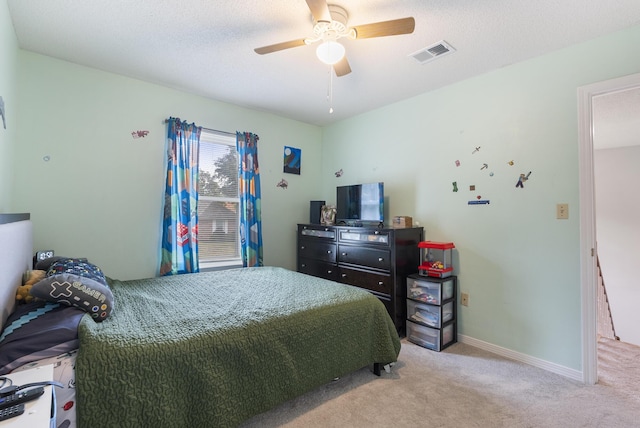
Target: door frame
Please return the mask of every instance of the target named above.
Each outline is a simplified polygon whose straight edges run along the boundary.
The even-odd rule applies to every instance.
[[[593,130],[594,122],[592,105],[594,97],[626,90],[640,86],[640,73],[586,85],[578,88],[579,163],[580,233],[581,298],[582,342],[582,370],[583,382],[587,384],[597,384],[597,258],[597,249],[595,215],[595,203]]]

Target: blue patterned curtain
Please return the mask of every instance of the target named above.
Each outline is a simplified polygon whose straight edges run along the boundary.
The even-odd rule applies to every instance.
[[[198,256],[197,233],[198,217],[197,213],[198,195],[197,191],[199,166],[198,162],[201,127],[197,127],[194,123],[190,124],[177,118],[170,118],[167,122],[167,169],[163,221],[163,233],[161,245],[161,258],[160,275],[194,273],[199,271]]]
[[[237,132],[237,150],[240,158],[239,169],[240,217],[240,232],[243,267],[263,266],[262,224],[261,219],[261,201],[259,167],[257,148],[258,136],[254,134]]]

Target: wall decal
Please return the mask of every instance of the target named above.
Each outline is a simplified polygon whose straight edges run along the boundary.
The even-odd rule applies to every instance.
[[[343,173],[343,171],[341,168],[340,170],[335,172],[334,175],[335,173],[335,177],[341,177]]]
[[[279,187],[283,189],[287,189],[288,187],[288,182],[283,178],[281,181],[276,184],[276,187]]]
[[[453,188],[453,192],[458,192],[457,182],[453,181],[455,182],[452,182]]]
[[[514,165],[514,161],[512,160],[511,159],[508,163],[509,166],[513,166]]]
[[[300,175],[301,171],[301,149],[285,146],[284,149],[284,161],[283,172],[287,173]]]
[[[457,160],[455,162],[456,167],[459,167],[460,166],[460,162],[461,161]]]
[[[481,146],[477,146],[479,147],[475,147],[475,150],[471,153],[474,154],[480,150]]]
[[[531,175],[531,171],[529,171],[529,173],[525,175],[524,173],[521,173],[519,177],[518,181],[515,187],[518,188],[523,188],[523,183],[527,181],[528,180],[530,175]]]
[[[137,130],[139,131],[135,131],[131,132],[132,137],[135,139],[142,137],[146,137],[149,133],[149,131],[147,130]]]
[[[0,96],[0,115],[2,118],[3,125],[4,129],[6,129],[5,110],[5,105],[2,96]]]
[[[468,201],[468,205],[486,205],[490,204],[490,200],[470,200],[472,201]]]
[[[470,185],[469,188],[470,191],[474,191],[476,190],[475,185]]]
[[[483,170],[488,168],[488,164],[487,163],[483,163],[483,166],[479,169],[482,170]]]

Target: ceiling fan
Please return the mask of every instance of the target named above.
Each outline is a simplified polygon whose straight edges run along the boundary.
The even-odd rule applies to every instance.
[[[267,54],[290,48],[321,42],[316,51],[318,58],[322,61],[333,66],[337,76],[343,76],[350,73],[351,69],[345,54],[344,46],[336,41],[346,36],[351,39],[358,39],[380,37],[395,35],[409,34],[413,32],[415,27],[415,19],[410,17],[361,25],[351,27],[347,27],[348,15],[345,9],[336,5],[330,5],[324,0],[305,0],[314,19],[313,36],[306,38],[283,42],[254,49],[257,54]]]

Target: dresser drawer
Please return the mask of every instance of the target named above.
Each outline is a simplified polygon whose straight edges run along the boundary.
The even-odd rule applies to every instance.
[[[451,301],[441,306],[424,304],[407,299],[407,309],[406,314],[408,319],[418,324],[422,324],[430,327],[441,328],[443,324],[453,319],[454,315],[454,306],[455,302]]]
[[[389,250],[373,248],[340,245],[338,255],[338,263],[366,266],[368,268],[378,269],[386,271],[391,271],[391,254]]]
[[[336,239],[336,230],[325,226],[314,226],[307,225],[303,226],[299,226],[298,231],[299,237],[307,237],[315,239],[333,240],[334,242]]]
[[[364,288],[378,293],[382,293],[388,295],[392,295],[393,281],[391,276],[387,274],[370,272],[342,267],[340,267],[340,282]]]
[[[302,273],[327,279],[335,281],[339,281],[338,268],[335,264],[328,263],[315,260],[311,259],[300,258],[298,261],[297,271]]]
[[[324,242],[318,242],[306,240],[300,240],[298,246],[298,254],[299,258],[313,259],[332,263],[336,263],[336,244]]]
[[[348,242],[361,244],[364,243],[382,246],[389,246],[391,242],[390,235],[388,232],[377,230],[357,228],[358,229],[353,229],[341,230],[339,234],[339,242]]]
[[[432,328],[417,324],[407,320],[406,324],[407,338],[411,342],[423,347],[436,351],[440,351],[457,341],[457,333],[455,323],[455,321],[452,321],[441,329]]]
[[[455,289],[455,279],[450,277],[446,278],[425,277],[420,275],[412,274],[407,279],[407,297],[411,299],[434,305],[440,305],[445,301],[454,297],[456,292]]]

